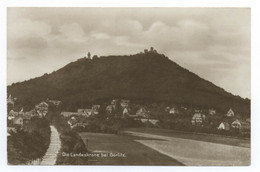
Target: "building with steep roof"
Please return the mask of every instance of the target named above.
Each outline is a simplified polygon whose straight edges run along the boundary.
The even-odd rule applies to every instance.
[[[231,123],[231,127],[234,128],[240,129],[241,128],[241,124],[239,120],[237,119]]]
[[[203,117],[204,119],[202,112],[197,110],[197,112],[196,110],[193,116],[191,121],[192,125],[202,125],[203,123]]]
[[[138,111],[137,109],[136,116],[138,117],[145,118],[149,118],[149,112],[143,107],[141,107]]]
[[[179,110],[175,107],[174,107],[169,110],[169,114],[175,115],[179,114]]]
[[[229,117],[234,117],[235,115],[234,111],[230,108],[227,113],[226,116]]]
[[[42,101],[42,102],[36,105],[35,104],[35,109],[38,114],[38,118],[39,116],[40,118],[46,116],[46,115],[48,112],[48,107],[49,105],[44,101]]]
[[[229,131],[230,130],[230,126],[229,123],[225,122],[224,122],[220,123],[220,125],[218,127],[219,130],[224,130]]]

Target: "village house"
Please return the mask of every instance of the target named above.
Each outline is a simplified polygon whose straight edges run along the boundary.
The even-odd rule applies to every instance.
[[[229,131],[230,130],[230,126],[229,123],[225,122],[224,122],[220,123],[220,125],[218,127],[219,130],[224,130]]]
[[[46,115],[48,112],[48,104],[46,102],[42,101],[42,102],[36,105],[35,104],[35,109],[38,114],[38,115],[40,118],[46,116]]]
[[[69,124],[72,129],[78,121],[73,115],[68,121],[67,123]]]
[[[18,116],[18,112],[13,111],[15,110],[10,110],[10,111],[7,116],[8,120],[11,120]]]
[[[129,106],[130,102],[130,100],[121,100],[120,104],[123,109]]]
[[[142,119],[139,120],[143,123],[147,122],[149,119],[140,118]]]
[[[139,119],[137,118],[134,120],[139,120],[143,123],[149,122],[150,123],[155,126],[158,125],[159,121],[160,120],[153,119],[149,119],[143,118]]]
[[[230,108],[227,113],[226,116],[229,117],[234,117],[235,116],[234,111]]]
[[[71,129],[75,128],[76,127],[86,127],[84,126],[88,125],[88,123],[84,123],[80,122],[77,118],[73,116],[74,117],[72,117],[68,120],[68,124],[69,124]]]
[[[98,114],[98,110],[100,106],[101,105],[96,105],[91,108],[93,109],[78,109],[77,112],[61,112],[60,115],[67,118],[67,117],[71,117],[73,116],[77,117],[78,116],[88,117],[92,116],[96,114]]]
[[[180,114],[179,113],[179,112],[177,108],[175,107],[174,107],[169,110],[169,114],[174,115]]]
[[[79,116],[80,115],[87,117],[90,117],[91,116],[93,111],[91,110],[93,109],[78,109],[77,111]]]
[[[92,114],[95,115],[99,114],[100,105],[93,105],[92,108]]]
[[[22,126],[23,124],[23,118],[21,117],[16,117],[11,121],[13,121],[13,125],[18,125]]]
[[[148,115],[149,112],[143,107],[141,107],[136,113],[137,118],[138,117],[145,118],[149,118],[149,113]]]
[[[48,112],[44,111],[37,110],[38,117],[41,118],[45,117],[47,113]]]
[[[123,115],[128,115],[129,113],[128,108],[124,108],[123,113]]]
[[[114,108],[113,109],[113,105],[109,105],[106,107],[106,111],[109,115],[110,114],[112,113]]]
[[[153,119],[149,119],[149,122],[153,124],[154,126],[158,125],[159,121],[160,120]]]
[[[59,106],[63,103],[61,101],[57,100],[51,100],[47,99],[47,102],[53,104],[55,106]]]
[[[209,115],[214,116],[216,114],[216,110],[214,109],[209,109]]]
[[[77,116],[80,114],[77,112],[62,112],[61,111],[60,116],[67,117],[65,118],[73,116]]]
[[[241,128],[241,124],[239,120],[237,119],[231,123],[232,128],[235,128],[240,129]]]
[[[31,115],[28,115],[28,113],[24,113],[22,108],[20,111],[21,112],[16,112],[12,110],[9,113],[7,119],[8,117],[8,126],[18,125],[22,126],[24,124],[28,123],[31,119]]]
[[[18,112],[13,111],[15,110],[10,110],[10,111],[7,116],[7,119],[10,120],[14,119],[15,117],[22,116],[24,115],[23,108]]]
[[[195,110],[195,112],[193,116],[191,121],[192,125],[202,125],[204,120],[205,120],[205,115],[203,115],[201,110]]]
[[[42,101],[42,102],[36,105],[35,108],[37,110],[48,111],[48,104],[44,101]]]
[[[13,98],[11,95],[11,93],[7,99],[7,106],[9,104],[14,106],[14,105],[16,98]]]
[[[84,116],[89,117],[93,115],[93,110],[91,109],[85,109],[83,115]]]

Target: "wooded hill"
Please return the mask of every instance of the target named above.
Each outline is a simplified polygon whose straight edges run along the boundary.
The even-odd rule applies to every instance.
[[[128,99],[138,104],[162,103],[167,104],[181,104],[187,106],[191,106],[209,108],[215,108],[220,111],[226,112],[230,107],[243,114],[250,115],[250,100],[235,96],[210,82],[201,78],[195,74],[183,68],[169,59],[164,55],[156,53],[146,53],[127,56],[105,56],[93,59],[82,58],[74,62],[70,63],[64,67],[54,72],[23,82],[13,84],[7,88],[9,94],[17,98],[16,105],[17,108],[24,107],[25,110],[28,110],[41,101],[48,98],[62,101],[66,110],[75,110],[78,108],[85,108],[87,105],[109,103],[113,98]]]

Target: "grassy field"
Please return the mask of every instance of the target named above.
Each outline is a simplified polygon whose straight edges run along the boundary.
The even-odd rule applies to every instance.
[[[80,135],[90,151],[96,153],[107,153],[108,157],[101,157],[89,158],[89,164],[92,165],[170,165],[175,166],[179,165],[202,166],[242,166],[250,164],[250,140],[246,140],[233,138],[224,137],[213,135],[190,133],[181,132],[170,130],[146,128],[134,128],[123,131],[117,135],[112,134],[90,133],[86,132],[80,133]],[[118,157],[109,157],[110,153],[117,154],[124,154],[124,157],[116,156]]]
[[[145,140],[149,141],[151,139],[127,135],[119,135],[109,134],[93,133],[83,132],[79,133],[88,148],[92,152],[98,152],[107,153],[108,157],[93,157],[89,158],[89,164],[92,165],[166,165],[179,166],[183,164],[172,158],[168,156],[162,154],[157,151],[146,146],[133,140]],[[114,157],[110,157],[110,152],[114,155],[118,154],[120,156]],[[124,153],[125,157],[119,157]],[[152,139],[153,140],[159,140],[157,139]]]
[[[130,131],[158,135],[163,136],[167,136],[171,137],[187,139],[202,141],[206,142],[223,144],[227,145],[244,147],[249,148],[250,148],[250,140],[240,139],[214,135],[206,134],[189,133],[171,130],[164,129],[148,128],[129,128],[131,129],[126,129],[125,132],[132,132]]]
[[[136,141],[163,154],[173,158],[186,165],[191,166],[245,166],[250,165],[250,156],[251,152],[250,148],[245,146],[245,144],[239,145],[246,140],[243,140],[221,137],[209,135],[205,135],[186,133],[181,133],[179,132],[149,129],[144,130],[142,129],[132,129],[132,131],[128,130],[121,134],[141,137],[150,139],[151,140],[139,139],[137,137]]]

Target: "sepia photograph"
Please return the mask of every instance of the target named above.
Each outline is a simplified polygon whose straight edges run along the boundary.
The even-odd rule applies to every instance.
[[[75,166],[79,165],[90,166],[251,166],[251,9],[234,7],[230,8],[196,7],[113,7],[108,8],[100,7],[7,7],[6,11],[7,45],[6,49],[7,77],[6,109],[7,157],[8,166],[24,165],[50,166],[59,165]]]

